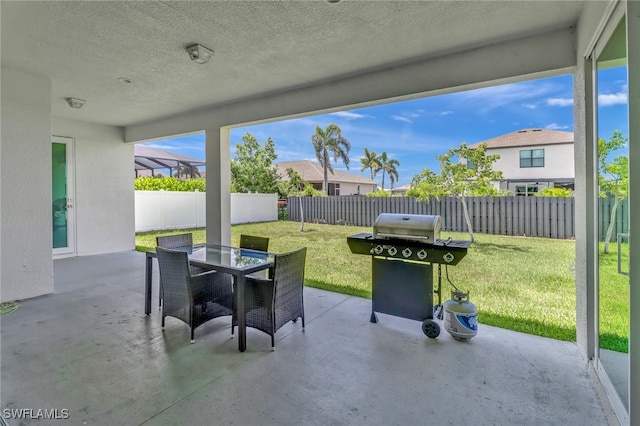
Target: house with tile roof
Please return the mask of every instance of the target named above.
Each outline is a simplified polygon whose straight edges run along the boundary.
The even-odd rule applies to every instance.
[[[470,149],[478,147],[483,143],[487,143],[487,154],[499,154],[501,158],[494,163],[494,170],[499,170],[503,172],[503,178],[498,185],[500,189],[512,191],[514,195],[534,195],[541,190],[548,187],[563,187],[573,189],[575,176],[574,165],[574,136],[573,132],[533,128],[528,128],[469,145]]]
[[[343,172],[334,168],[333,173],[328,172],[328,195],[364,195],[371,192],[375,192],[377,188],[377,183],[368,178],[355,174]],[[287,177],[286,169],[291,168],[295,171],[306,181],[313,185],[315,189],[322,190],[324,175],[323,167],[318,163],[308,160],[301,160],[275,163],[279,174],[285,178]]]

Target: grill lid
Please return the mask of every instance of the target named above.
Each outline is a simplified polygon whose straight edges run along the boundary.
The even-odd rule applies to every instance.
[[[373,227],[373,238],[388,238],[405,239],[415,241],[433,243],[440,238],[441,228],[441,216],[437,215],[394,214],[392,213],[382,213],[377,217]]]

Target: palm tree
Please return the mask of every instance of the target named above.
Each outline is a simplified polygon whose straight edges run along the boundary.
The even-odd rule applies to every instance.
[[[342,136],[340,127],[335,124],[329,124],[325,130],[316,125],[316,133],[312,136],[312,141],[318,161],[324,170],[323,191],[328,194],[328,170],[333,174],[333,169],[331,165],[329,153],[333,153],[333,161],[341,160],[348,169],[349,163],[349,159],[348,154],[351,146],[349,141]]]
[[[382,170],[382,183],[381,187],[384,191],[384,183],[385,173],[388,174],[391,182],[391,187],[393,187],[393,184],[398,180],[399,176],[396,167],[400,165],[399,161],[395,159],[388,158],[387,153],[383,152],[379,157],[380,165],[380,170]]]
[[[379,158],[374,151],[370,151],[365,146],[364,151],[364,157],[359,160],[362,164],[361,172],[365,171],[366,169],[370,169],[371,180],[374,180],[375,176],[380,169],[380,165]]]
[[[192,166],[184,165],[179,167],[177,172],[174,175],[174,177],[181,178],[183,175],[185,179],[188,178],[201,177],[201,174],[197,166]]]

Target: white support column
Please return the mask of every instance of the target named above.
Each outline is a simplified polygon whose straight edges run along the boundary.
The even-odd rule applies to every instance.
[[[0,301],[11,301],[53,293],[52,225],[51,99],[51,79],[17,69],[3,66],[0,74],[2,87],[0,144],[2,153],[2,160],[0,164],[0,179],[2,183],[0,229],[0,243],[1,251],[0,262],[2,289]]]
[[[576,197],[576,212],[585,212],[576,214],[576,252],[575,269],[576,291],[576,319],[577,345],[585,360],[592,360],[595,355],[595,306],[595,279],[597,272],[597,246],[595,233],[597,216],[596,179],[596,149],[593,136],[595,123],[593,101],[594,97],[593,60],[583,57],[578,59],[578,64],[574,73],[574,149]]]
[[[629,242],[630,294],[629,361],[629,414],[630,426],[640,426],[640,279],[640,235],[638,231],[640,227],[640,176],[636,173],[638,169],[630,166],[629,175],[630,190],[629,194],[630,216],[629,220],[631,237]],[[637,162],[640,156],[640,47],[638,42],[640,38],[640,1],[626,1],[626,9],[628,77],[629,156],[630,164]]]
[[[212,243],[231,244],[230,217],[230,129],[217,126],[209,126],[205,131],[206,139],[206,232],[207,242]]]

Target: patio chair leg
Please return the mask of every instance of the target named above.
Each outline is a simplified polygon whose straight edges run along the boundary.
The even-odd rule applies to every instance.
[[[162,318],[162,320],[161,325],[163,331],[165,327],[165,317],[163,313]]]
[[[192,328],[191,326],[191,339],[190,343],[193,344],[195,343],[194,330],[193,326]]]
[[[274,334],[271,334],[271,340],[272,346],[271,350],[274,351],[275,351],[275,341]]]
[[[305,329],[305,324],[304,313],[302,317],[301,316],[302,324],[302,331],[306,330]]]

